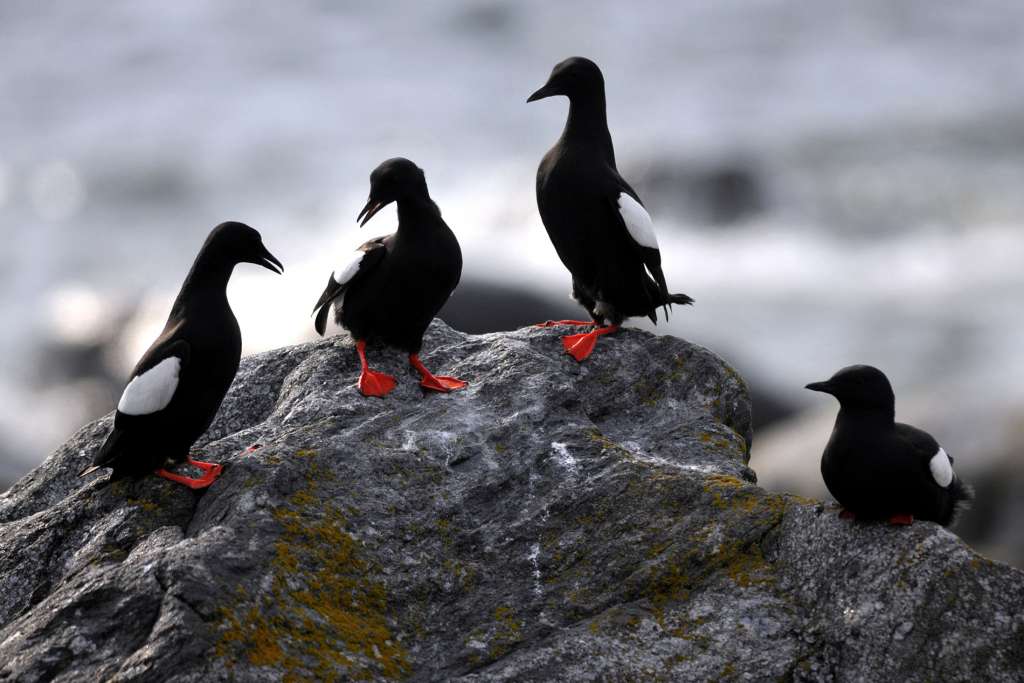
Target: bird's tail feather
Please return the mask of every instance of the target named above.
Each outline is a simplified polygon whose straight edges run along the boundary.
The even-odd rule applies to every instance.
[[[672,305],[676,304],[683,305],[690,305],[694,303],[693,299],[687,295],[683,294],[665,294],[661,305],[665,318],[666,323],[669,319],[669,313]],[[657,322],[657,307],[650,312],[648,316],[656,325]]]
[[[685,294],[677,293],[675,294],[670,294],[668,297],[668,304],[691,305],[694,303],[694,299]]]
[[[964,482],[955,474],[950,485],[950,501],[946,519],[943,524],[945,526],[952,524],[960,514],[969,509],[975,497],[974,488]]]
[[[315,330],[321,337],[325,335],[327,318],[331,304],[327,303],[320,306],[315,319]]]
[[[114,427],[101,447],[94,457],[91,465],[83,469],[77,476],[84,477],[106,466],[115,458],[117,449],[122,436],[125,432]]]

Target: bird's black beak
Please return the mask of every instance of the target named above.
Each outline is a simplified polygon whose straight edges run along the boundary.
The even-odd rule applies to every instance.
[[[371,193],[370,198],[357,217],[360,227],[362,227],[378,212],[390,202],[376,199]]]
[[[831,393],[831,384],[827,381],[823,381],[821,382],[817,382],[811,383],[806,385],[805,388],[810,390],[815,391],[826,393]]]
[[[552,96],[560,94],[553,85],[549,82],[529,96],[526,102],[528,103]]]
[[[262,266],[278,274],[283,274],[283,266],[279,260],[275,257],[263,246],[263,252],[254,263]]]

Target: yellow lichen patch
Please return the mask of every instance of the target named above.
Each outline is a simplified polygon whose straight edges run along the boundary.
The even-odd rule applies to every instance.
[[[655,558],[662,554],[672,543],[672,539],[666,539],[665,541],[652,545],[648,550],[647,555],[649,559]]]
[[[769,572],[769,566],[765,559],[759,546],[755,545],[746,546],[740,542],[723,545],[713,557],[715,564],[720,566],[722,571],[737,585],[744,588],[754,585],[758,585],[770,582],[772,578]]]
[[[684,357],[680,355],[675,357],[673,364],[673,368],[668,377],[672,381],[677,381],[683,377],[683,372],[686,362]]]
[[[632,454],[624,447],[610,439],[597,429],[594,428],[587,430],[586,434],[590,441],[600,445],[603,450],[612,450],[625,457],[630,460],[634,459]]]
[[[640,380],[633,386],[642,404],[650,407],[654,406],[664,397],[664,393],[658,381]]]
[[[724,510],[729,509],[741,511],[745,513],[766,512],[770,517],[769,522],[774,525],[780,522],[788,504],[787,496],[777,494],[769,494],[755,486],[746,484],[737,478],[728,475],[714,474],[705,478],[704,490],[711,495],[712,503],[716,508]]]
[[[446,549],[450,550],[454,544],[454,540],[451,533],[451,522],[449,519],[441,518],[436,521],[437,530],[443,545]]]
[[[694,632],[697,629],[707,621],[707,617],[699,617],[684,621],[668,631],[671,636],[686,640],[703,642],[707,640],[707,636],[702,636]]]
[[[773,580],[770,569],[758,545],[738,540],[718,544],[709,556],[697,548],[691,549],[681,556],[657,569],[645,592],[652,606],[652,612],[661,627],[665,629],[664,608],[668,603],[688,600],[691,590],[706,582],[723,575],[742,588],[768,583]]]
[[[490,645],[489,654],[492,659],[500,657],[506,653],[513,646],[522,640],[523,621],[515,617],[515,611],[510,607],[500,606],[495,609],[494,618],[497,623],[496,631]]]
[[[159,509],[159,505],[155,502],[150,500],[132,498],[128,498],[127,501],[130,504],[135,505],[147,512],[153,512]]]
[[[736,489],[744,486],[744,482],[737,477],[720,474],[711,474],[706,477],[707,484],[710,486]]]
[[[222,609],[217,654],[233,664],[241,658],[257,667],[276,667],[286,680],[333,680],[344,677],[360,680],[402,678],[410,672],[406,652],[388,626],[388,602],[384,584],[374,578],[378,568],[361,556],[359,543],[348,530],[348,523],[341,510],[331,504],[321,508],[323,501],[313,493],[321,473],[311,466],[310,486],[290,496],[290,507],[279,508],[273,515],[283,531],[274,545],[268,589],[253,597],[241,590],[232,605]]]

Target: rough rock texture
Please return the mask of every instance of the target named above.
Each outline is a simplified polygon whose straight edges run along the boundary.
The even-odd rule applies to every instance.
[[[747,466],[750,411],[743,380],[711,352],[680,340],[630,330],[601,340],[592,359],[580,366],[560,350],[559,330],[528,329],[472,338],[435,323],[425,346],[428,367],[473,381],[467,392],[424,396],[399,353],[376,351],[370,361],[400,378],[399,388],[386,399],[365,399],[353,388],[358,362],[345,336],[248,358],[201,452],[227,465],[221,479],[202,495],[157,478],[107,485],[73,476],[92,456],[110,425],[109,417],[87,426],[0,500],[0,680],[273,680],[380,678],[494,680],[1020,680],[1024,675],[1024,574],[978,556],[950,533],[926,522],[906,528],[850,524],[821,503],[764,492]],[[247,456],[240,451],[257,441],[263,447]]]

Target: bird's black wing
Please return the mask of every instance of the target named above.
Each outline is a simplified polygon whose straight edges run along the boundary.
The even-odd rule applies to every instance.
[[[925,431],[897,421],[896,426],[896,435],[900,440],[908,453],[912,454],[912,461],[910,465],[915,473],[927,475],[927,478],[934,480],[938,485],[944,488],[949,485],[948,481],[942,482],[943,472],[952,477],[952,458],[932,435]],[[948,458],[948,465],[940,462],[942,457]]]
[[[191,354],[191,346],[185,340],[175,337],[179,327],[175,326],[168,329],[154,342],[136,365],[118,403],[112,431],[94,457],[92,465],[81,472],[80,477],[88,474],[100,467],[109,466],[121,455],[120,443],[127,432],[153,426],[153,422],[172,401],[183,374],[187,373]]]
[[[347,288],[364,277],[369,272],[376,268],[385,257],[393,234],[372,239],[361,245],[356,251],[352,259],[335,270],[330,277],[325,289],[314,307],[313,312],[316,316],[314,325],[318,334],[323,336],[326,330],[327,316],[330,308],[329,304],[344,294]]]
[[[661,265],[661,255],[651,218],[633,188],[621,176],[615,175],[614,181],[607,192],[607,203],[612,216],[654,280],[663,303],[667,304],[672,300]]]
[[[929,434],[915,427],[901,423],[895,423],[896,433],[913,455],[910,463],[915,475],[932,482],[934,487],[943,492],[937,499],[935,516],[929,518],[944,526],[951,524],[960,512],[969,506],[974,497],[973,488],[961,480],[953,469],[954,458]]]

